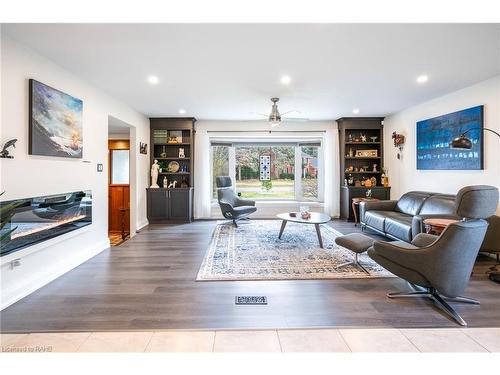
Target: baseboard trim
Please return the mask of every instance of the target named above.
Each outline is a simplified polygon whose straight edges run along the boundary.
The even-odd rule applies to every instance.
[[[15,303],[39,289],[61,276],[75,268],[110,247],[109,239],[104,240],[104,241],[88,248],[78,257],[65,262],[63,260],[53,267],[51,272],[34,277],[19,286],[15,286],[5,290],[2,290],[2,294],[0,306],[0,311]]]
[[[141,230],[150,224],[148,223],[150,222],[146,221],[142,223],[137,225],[136,232],[140,231]]]

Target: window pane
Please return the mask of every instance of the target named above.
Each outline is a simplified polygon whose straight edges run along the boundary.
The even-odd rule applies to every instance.
[[[215,198],[217,197],[216,182],[216,176],[229,176],[229,146],[212,146],[212,163],[213,185],[213,197]]]
[[[302,195],[304,199],[318,199],[318,146],[302,146],[301,148],[302,158],[302,174],[301,183]]]
[[[273,146],[237,146],[235,150],[236,156],[236,174],[236,190],[243,198],[262,199],[295,199],[294,178],[294,146]],[[260,156],[270,156],[271,162],[271,181],[260,181]]]
[[[111,177],[111,184],[129,184],[129,150],[111,150],[112,154]]]

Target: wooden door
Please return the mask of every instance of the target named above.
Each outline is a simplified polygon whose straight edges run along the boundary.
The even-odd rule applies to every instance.
[[[122,233],[126,235],[130,235],[130,187],[129,182],[130,176],[128,168],[129,164],[129,140],[111,140],[108,142],[109,156],[109,229],[109,233]]]

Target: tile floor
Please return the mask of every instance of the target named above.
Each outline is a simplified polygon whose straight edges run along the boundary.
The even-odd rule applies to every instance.
[[[500,328],[449,328],[447,329],[331,329],[236,331],[169,331],[147,332],[116,332],[5,334],[0,335],[0,347],[2,352],[28,351],[33,352],[245,352],[500,352]]]

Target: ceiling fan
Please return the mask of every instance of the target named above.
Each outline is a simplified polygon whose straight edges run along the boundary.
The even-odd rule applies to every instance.
[[[278,104],[279,98],[275,97],[270,99],[272,103],[271,113],[269,115],[253,112],[259,115],[266,117],[271,127],[279,126],[282,120],[293,121],[307,121],[310,119],[305,118],[301,118],[283,117],[281,116],[292,112],[300,113],[299,111],[295,110],[288,111],[281,114],[278,109]]]

